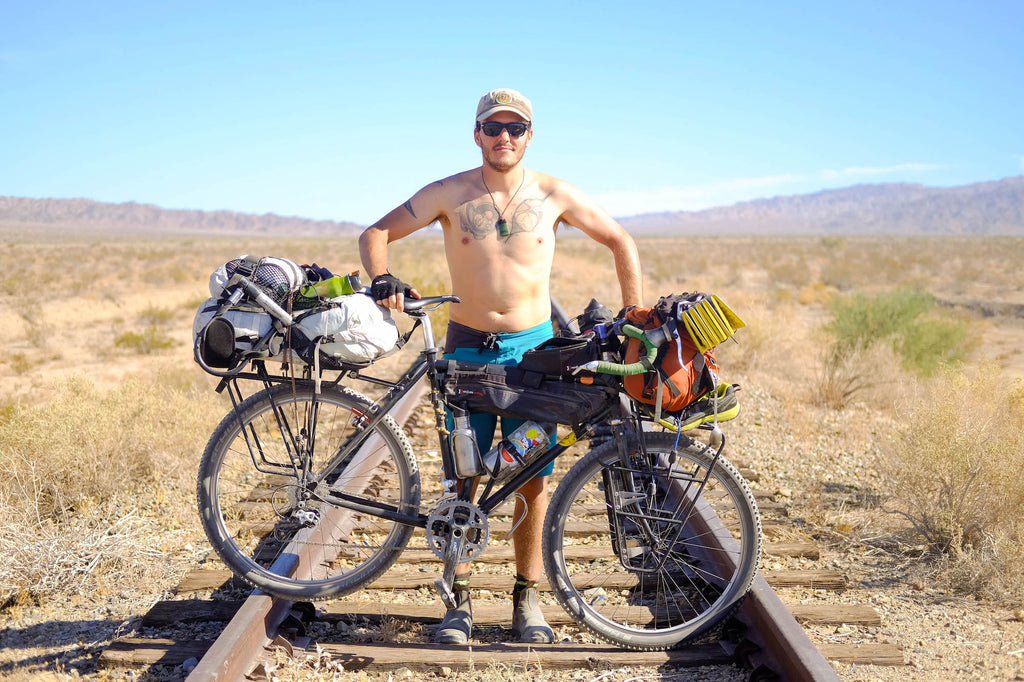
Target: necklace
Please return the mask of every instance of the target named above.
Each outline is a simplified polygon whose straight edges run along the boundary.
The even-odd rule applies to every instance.
[[[492,204],[495,210],[498,214],[498,219],[494,225],[501,237],[509,237],[511,233],[507,220],[502,216],[514,200],[523,186],[525,181],[525,169],[523,169],[522,179],[519,186],[510,198],[504,209],[499,210],[492,194],[484,178],[483,171],[481,167],[481,179],[489,195]]]

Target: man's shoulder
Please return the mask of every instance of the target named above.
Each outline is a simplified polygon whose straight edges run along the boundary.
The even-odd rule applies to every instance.
[[[463,171],[435,181],[425,189],[444,190],[460,189],[478,184],[480,169],[476,168]]]
[[[534,172],[536,186],[541,193],[552,199],[566,200],[570,198],[579,196],[580,190],[569,182],[563,179],[537,172]]]

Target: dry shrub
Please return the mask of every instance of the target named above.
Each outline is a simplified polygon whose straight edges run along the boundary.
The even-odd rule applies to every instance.
[[[14,405],[0,419],[0,604],[22,592],[42,597],[73,593],[84,585],[124,586],[128,577],[151,576],[166,569],[154,548],[168,546],[167,534],[180,532],[195,514],[190,492],[194,484],[194,463],[225,407],[196,372],[169,368],[144,379],[132,378],[111,390],[101,391],[85,378],[73,377],[57,388],[52,402],[33,406]]]
[[[987,368],[974,374],[948,372],[932,380],[918,383],[919,395],[911,398],[902,410],[906,426],[883,450],[879,465],[890,485],[894,509],[908,520],[935,556],[941,557],[940,566],[952,586],[972,593],[1024,600],[1024,478],[1019,474],[1024,468],[1024,391],[1019,384],[1008,385],[995,368]]]

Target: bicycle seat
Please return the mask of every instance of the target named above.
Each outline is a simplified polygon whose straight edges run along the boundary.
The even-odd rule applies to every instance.
[[[426,296],[419,299],[414,299],[407,297],[404,300],[404,311],[409,314],[417,313],[425,309],[434,309],[445,303],[457,303],[462,302],[457,296],[451,295],[444,295],[440,296]]]

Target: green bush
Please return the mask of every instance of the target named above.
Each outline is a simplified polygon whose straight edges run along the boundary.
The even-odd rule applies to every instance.
[[[918,289],[902,288],[880,293],[872,298],[863,293],[837,298],[832,303],[833,320],[826,327],[834,341],[824,350],[818,395],[825,404],[841,408],[855,393],[883,382],[887,377],[879,376],[875,364],[870,360],[871,352],[882,344],[886,345],[895,353],[904,369],[922,377],[932,376],[942,367],[955,367],[961,364],[966,354],[968,328],[965,322],[942,316],[935,312],[935,301],[931,294]]]
[[[174,345],[174,340],[165,332],[155,327],[148,327],[142,333],[131,330],[119,334],[114,341],[116,347],[128,349],[140,354],[149,354],[155,351],[169,348]]]

